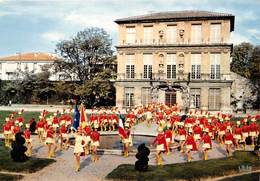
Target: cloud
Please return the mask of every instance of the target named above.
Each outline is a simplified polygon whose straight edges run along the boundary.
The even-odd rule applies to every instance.
[[[96,14],[76,12],[72,12],[64,16],[64,22],[71,25],[78,26],[83,28],[88,27],[101,27],[108,31],[115,31],[117,26],[116,25],[113,21],[113,19],[117,19],[112,16],[113,15],[106,16],[103,14]]]
[[[248,30],[247,30],[254,38],[260,41],[260,30],[258,29],[253,28]]]
[[[231,34],[230,42],[234,44],[235,45],[239,44],[243,42],[250,42],[249,38],[248,37],[248,36],[241,35],[240,33],[234,32]]]
[[[46,32],[41,35],[42,38],[48,41],[52,42],[56,42],[65,38],[65,34],[61,32],[57,32],[53,31],[55,32]]]

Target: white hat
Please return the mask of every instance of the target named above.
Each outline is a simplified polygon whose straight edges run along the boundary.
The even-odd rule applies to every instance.
[[[43,117],[44,116],[40,115],[39,118],[42,119]]]
[[[19,121],[17,120],[16,119],[15,124],[19,124]]]
[[[57,116],[57,113],[54,113],[54,116]]]
[[[8,116],[5,120],[7,122],[10,120]]]
[[[163,128],[162,127],[158,127],[158,132],[163,132]]]
[[[251,120],[253,122],[257,121],[256,120],[254,116]]]
[[[21,112],[19,110],[18,114],[21,115]]]
[[[47,121],[48,126],[49,125],[52,125],[52,122],[51,121]]]
[[[97,129],[99,128],[99,125],[98,124],[94,124],[94,128]]]
[[[25,126],[26,128],[30,128],[30,124],[26,124]]]
[[[236,124],[239,125],[240,125],[240,121],[236,121]]]
[[[188,132],[191,133],[193,132],[192,128],[189,128]]]

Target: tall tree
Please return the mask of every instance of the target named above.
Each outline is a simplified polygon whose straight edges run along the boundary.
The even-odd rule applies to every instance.
[[[257,99],[255,103],[251,102],[255,108],[259,109],[260,99],[260,90],[259,92],[260,86],[260,46],[255,46],[255,48],[252,44],[244,42],[238,45],[234,46],[234,50],[232,55],[231,70],[236,73],[248,79],[249,79],[253,86],[253,90],[257,90],[258,91],[253,94],[257,94]]]
[[[82,97],[85,101],[87,106],[100,105],[103,103],[105,106],[107,102],[111,103],[110,99],[114,97],[115,91],[113,85],[109,80],[114,75],[110,74],[113,72],[113,66],[109,65],[114,64],[115,58],[113,55],[112,47],[112,42],[107,32],[99,28],[91,27],[79,32],[75,36],[68,40],[64,40],[59,42],[56,47],[56,51],[63,59],[54,62],[54,69],[60,77],[67,81],[74,81],[72,82],[65,82],[75,88],[71,89],[74,95]],[[65,86],[64,84],[60,84],[56,86]]]
[[[244,77],[249,78],[250,78],[251,74],[251,69],[252,65],[250,61],[251,61],[252,54],[253,50],[253,45],[245,42],[238,45],[234,46],[233,55],[232,53],[231,71],[232,71]]]
[[[259,92],[260,86],[260,46],[258,45],[259,46],[255,46],[253,50],[251,59],[252,67],[251,79],[253,83],[257,88],[258,89],[257,94],[257,99],[253,106],[258,109],[260,109],[260,90]]]
[[[88,80],[92,80],[97,72],[101,72],[103,68],[103,65],[110,64],[112,63],[113,59],[111,59],[113,52],[111,48],[112,42],[108,34],[103,29],[97,28],[88,28],[83,31],[78,32],[76,36],[71,38],[70,40],[64,40],[59,42],[56,46],[56,51],[63,59],[54,63],[55,69],[65,80],[71,79],[71,80],[75,79],[83,83]]]

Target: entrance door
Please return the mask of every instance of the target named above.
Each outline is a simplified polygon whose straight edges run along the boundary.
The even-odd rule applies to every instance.
[[[174,91],[166,91],[165,94],[165,103],[167,106],[171,106],[175,104],[176,104],[176,92]]]

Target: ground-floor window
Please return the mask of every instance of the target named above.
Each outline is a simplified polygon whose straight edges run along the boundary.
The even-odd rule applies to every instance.
[[[141,103],[142,105],[146,105],[150,103],[151,103],[152,98],[151,93],[151,88],[149,87],[143,87],[141,90]]]
[[[221,103],[220,99],[221,101],[221,95],[220,97],[221,92],[220,88],[210,88],[209,91],[208,102],[209,100],[209,110],[220,110]]]
[[[125,87],[125,90],[124,97],[125,95],[124,100],[124,105],[125,107],[129,107],[134,106],[134,88],[132,87]]]
[[[191,107],[198,108],[200,108],[201,96],[201,89],[199,88],[191,88],[190,91],[190,97],[191,97],[190,101]]]
[[[176,104],[176,92],[174,91],[166,91],[165,94],[165,103],[167,106],[171,106],[175,104]]]

